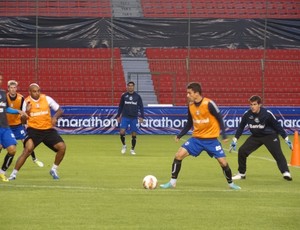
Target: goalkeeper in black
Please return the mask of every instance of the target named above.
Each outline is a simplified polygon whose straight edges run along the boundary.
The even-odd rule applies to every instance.
[[[280,171],[284,179],[291,181],[292,177],[289,171],[286,159],[281,149],[281,145],[278,136],[279,135],[283,138],[291,150],[292,148],[292,144],[289,139],[285,131],[275,117],[272,112],[262,107],[262,101],[260,97],[256,95],[249,98],[250,105],[250,109],[243,114],[241,121],[231,144],[230,151],[233,149],[236,150],[237,141],[242,134],[244,129],[247,124],[249,128],[251,133],[251,134],[242,146],[238,150],[238,173],[232,178],[233,180],[244,179],[246,178],[246,167],[247,157],[253,152],[263,145],[267,148],[275,160]]]

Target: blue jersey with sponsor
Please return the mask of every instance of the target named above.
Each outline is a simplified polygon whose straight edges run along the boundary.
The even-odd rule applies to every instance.
[[[140,114],[140,117],[144,118],[144,109],[142,99],[140,95],[135,92],[131,93],[125,92],[121,97],[118,110],[117,119],[122,113],[122,117],[133,118],[137,118]]]

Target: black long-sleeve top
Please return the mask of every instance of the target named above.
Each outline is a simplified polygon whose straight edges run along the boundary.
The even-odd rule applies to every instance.
[[[235,135],[237,139],[241,136],[246,125],[248,125],[251,132],[253,136],[260,137],[276,133],[280,134],[284,140],[287,136],[287,135],[285,131],[281,125],[271,111],[266,109],[263,107],[261,107],[259,113],[253,113],[250,109],[243,114],[241,121]]]
[[[139,111],[140,113],[140,117],[144,118],[144,108],[141,96],[137,93],[135,92],[131,93],[127,92],[122,95],[120,100],[119,105],[117,116],[118,119],[122,113],[122,117],[133,118],[137,118],[139,115]]]

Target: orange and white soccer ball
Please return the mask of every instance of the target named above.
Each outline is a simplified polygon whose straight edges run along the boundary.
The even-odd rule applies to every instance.
[[[143,187],[146,189],[152,190],[156,188],[158,184],[158,181],[156,177],[152,175],[148,175],[144,177],[143,182]]]

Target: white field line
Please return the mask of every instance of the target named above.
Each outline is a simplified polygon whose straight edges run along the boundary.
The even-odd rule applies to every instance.
[[[286,191],[261,190],[253,189],[254,190],[249,189],[233,190],[229,188],[226,189],[226,185],[224,182],[224,189],[214,189],[204,188],[199,187],[199,189],[186,189],[183,187],[182,189],[178,188],[174,189],[162,189],[158,188],[154,190],[146,190],[142,188],[103,188],[99,187],[81,186],[68,186],[60,185],[62,186],[56,185],[57,186],[37,185],[16,185],[5,183],[6,184],[2,183],[1,182],[0,187],[22,188],[29,189],[35,188],[36,189],[59,189],[77,191],[85,190],[86,191],[96,191],[119,192],[129,192],[152,193],[156,193],[169,192],[167,193],[173,192],[186,194],[187,190],[189,192],[194,192],[198,193],[201,192],[205,193],[210,192],[251,192],[258,193],[256,192],[269,193],[286,193]],[[296,190],[291,190],[293,191],[289,191],[289,193],[298,194],[300,195],[300,191]]]

